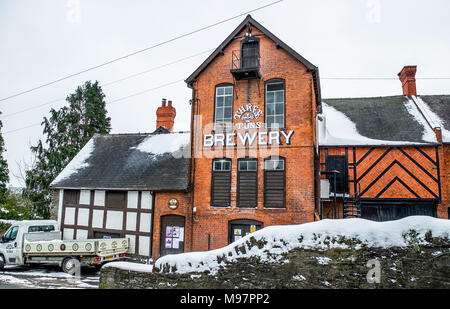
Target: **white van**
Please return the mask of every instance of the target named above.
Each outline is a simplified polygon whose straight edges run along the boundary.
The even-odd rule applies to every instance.
[[[89,265],[101,265],[106,262],[120,259],[124,257],[129,248],[129,238],[101,239],[73,240],[62,240],[62,235],[57,221],[49,220],[28,220],[14,222],[4,235],[0,239],[0,271],[6,265],[43,264],[59,264],[65,272],[69,272],[76,266],[75,259],[82,264]]]

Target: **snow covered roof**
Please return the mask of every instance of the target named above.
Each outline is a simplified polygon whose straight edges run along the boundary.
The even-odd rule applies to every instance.
[[[417,103],[427,118],[430,122],[431,126],[436,127],[440,127],[442,131],[443,143],[450,143],[450,95],[435,95],[433,96],[421,96],[417,98]]]
[[[423,109],[419,102],[433,102],[430,106],[430,115],[432,114],[431,105],[435,108],[433,113],[438,122],[449,128],[450,123],[448,110],[450,106],[450,96],[427,96],[410,99],[404,96],[393,96],[389,97],[361,98],[333,99],[324,99],[322,104],[323,110],[318,124],[319,146],[354,146],[399,145],[433,145],[438,144],[435,134],[429,124],[429,116],[425,113],[427,120],[421,112]],[[449,135],[448,131],[442,133]],[[417,106],[421,108],[420,112]]]
[[[155,131],[154,133],[140,134],[123,134],[95,135],[73,159],[51,184],[52,188],[92,189],[147,190],[186,190],[188,185],[188,173],[190,149],[190,132],[162,133]]]

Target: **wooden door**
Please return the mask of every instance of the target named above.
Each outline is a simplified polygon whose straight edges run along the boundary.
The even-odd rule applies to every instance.
[[[161,216],[160,246],[160,257],[168,254],[176,254],[184,252],[185,234],[185,217],[176,215]]]

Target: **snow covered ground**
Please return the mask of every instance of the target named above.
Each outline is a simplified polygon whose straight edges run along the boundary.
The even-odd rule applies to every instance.
[[[60,267],[52,266],[37,266],[33,267],[17,266],[5,266],[4,270],[0,272],[0,289],[53,289],[94,289],[98,288],[99,282],[99,272],[93,268],[82,268],[81,277],[78,279],[61,271]]]
[[[298,225],[270,226],[253,233],[223,248],[202,252],[192,252],[174,255],[167,255],[155,261],[155,267],[161,270],[164,265],[168,265],[178,273],[201,272],[205,271],[216,272],[221,266],[225,266],[224,258],[230,262],[239,258],[258,256],[261,261],[276,262],[281,258],[281,254],[296,248],[314,249],[349,248],[349,244],[346,240],[352,240],[352,248],[358,250],[364,246],[380,248],[399,247],[405,247],[413,243],[426,244],[425,235],[430,231],[433,237],[450,238],[450,221],[424,216],[412,216],[400,220],[384,222],[377,222],[361,219],[324,220]],[[117,264],[113,262],[104,267],[117,267],[121,269],[143,272],[151,272],[154,266],[121,262]],[[319,263],[327,264],[329,260],[323,259]],[[411,235],[411,230],[416,231],[416,235]]]

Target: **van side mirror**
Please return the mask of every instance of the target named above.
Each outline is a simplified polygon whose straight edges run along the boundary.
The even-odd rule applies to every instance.
[[[0,241],[0,243],[4,243],[5,241],[5,237],[3,236],[1,236]]]

